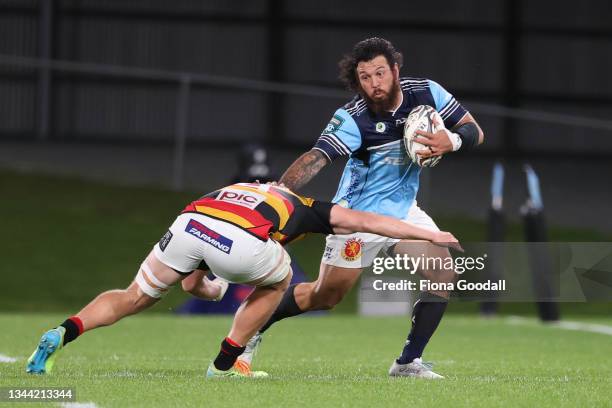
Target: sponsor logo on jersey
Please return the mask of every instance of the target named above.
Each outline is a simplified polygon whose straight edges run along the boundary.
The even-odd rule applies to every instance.
[[[324,260],[328,261],[332,259],[334,252],[334,247],[332,246],[326,245],[323,256],[323,260]]]
[[[383,162],[384,164],[393,165],[403,165],[407,164],[407,162],[406,158],[400,157],[385,157],[383,158]]]
[[[258,206],[261,202],[265,201],[265,196],[258,194],[254,192],[237,189],[226,188],[221,191],[216,198],[216,200],[230,203],[253,209]]]
[[[335,134],[337,130],[341,127],[345,120],[341,117],[338,115],[334,115],[324,130],[322,134]]]
[[[196,237],[202,241],[220,250],[225,253],[229,254],[233,244],[232,240],[216,232],[195,220],[191,218],[185,229],[186,232]]]
[[[347,261],[353,261],[360,258],[362,253],[363,241],[358,238],[351,238],[345,242],[344,247],[341,254],[343,258]]]
[[[159,246],[162,252],[163,252],[169,243],[173,236],[172,232],[169,230],[168,230],[159,241]]]
[[[346,195],[345,194],[347,205],[350,202],[356,190],[360,183],[359,171],[355,168],[351,168],[351,172],[349,184]]]
[[[405,124],[405,123],[407,119],[408,118],[402,118],[400,119],[396,119],[395,123],[396,127],[398,127]]]
[[[385,123],[381,122],[377,122],[375,128],[376,132],[380,133],[384,133],[386,129],[386,127]]]

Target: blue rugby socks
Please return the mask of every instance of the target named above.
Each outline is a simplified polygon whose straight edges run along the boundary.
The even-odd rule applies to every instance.
[[[411,329],[401,355],[397,360],[397,364],[406,364],[411,362],[416,358],[420,358],[431,337],[437,328],[447,307],[448,301],[447,299],[428,293],[424,293],[414,305],[412,313],[412,324]]]
[[[259,331],[259,333],[264,333],[270,326],[276,322],[285,318],[295,316],[304,313],[299,307],[295,301],[294,292],[295,288],[297,284],[292,284],[287,290],[284,294],[282,299],[278,306],[270,318]]]

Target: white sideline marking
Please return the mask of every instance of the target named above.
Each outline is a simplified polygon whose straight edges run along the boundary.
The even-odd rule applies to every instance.
[[[19,359],[11,357],[1,354],[0,355],[0,363],[13,363],[17,361]]]
[[[79,403],[81,402],[66,402],[60,404],[61,407],[70,408],[98,408],[98,407],[95,403],[91,402]]]
[[[596,333],[612,336],[612,326],[609,326],[601,324],[589,323],[570,321],[562,321],[554,323],[546,324],[546,326],[568,330],[580,331]],[[511,324],[532,323],[537,321],[519,316],[509,316],[506,321]]]
[[[612,327],[604,325],[598,324],[577,322],[567,321],[563,321],[553,324],[553,326],[569,330],[573,330],[593,332],[612,336]]]

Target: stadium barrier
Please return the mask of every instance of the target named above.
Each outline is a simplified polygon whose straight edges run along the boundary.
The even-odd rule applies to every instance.
[[[174,125],[174,146],[172,172],[172,189],[181,190],[184,186],[184,176],[186,143],[189,137],[188,133],[189,111],[193,86],[203,86],[250,92],[261,92],[320,98],[346,99],[351,94],[338,88],[285,82],[278,82],[190,72],[173,71],[145,68],[38,58],[0,54],[0,66],[37,70],[40,77],[49,80],[51,72],[112,78],[145,80],[156,83],[176,83],[176,105]],[[470,111],[478,114],[560,125],[575,126],[589,129],[611,131],[612,121],[588,117],[509,107],[500,105],[470,102]],[[49,128],[50,97],[44,93],[45,87],[41,87],[36,95],[36,102],[38,114],[36,127],[39,140],[46,140]]]

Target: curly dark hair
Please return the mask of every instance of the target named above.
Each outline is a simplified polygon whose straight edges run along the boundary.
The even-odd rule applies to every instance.
[[[371,60],[378,56],[383,55],[392,68],[396,62],[401,69],[403,61],[403,55],[395,49],[391,42],[385,39],[377,37],[373,37],[361,41],[357,43],[349,54],[345,54],[338,64],[340,72],[339,78],[348,90],[357,92],[360,88],[356,74],[356,68],[359,62]]]

